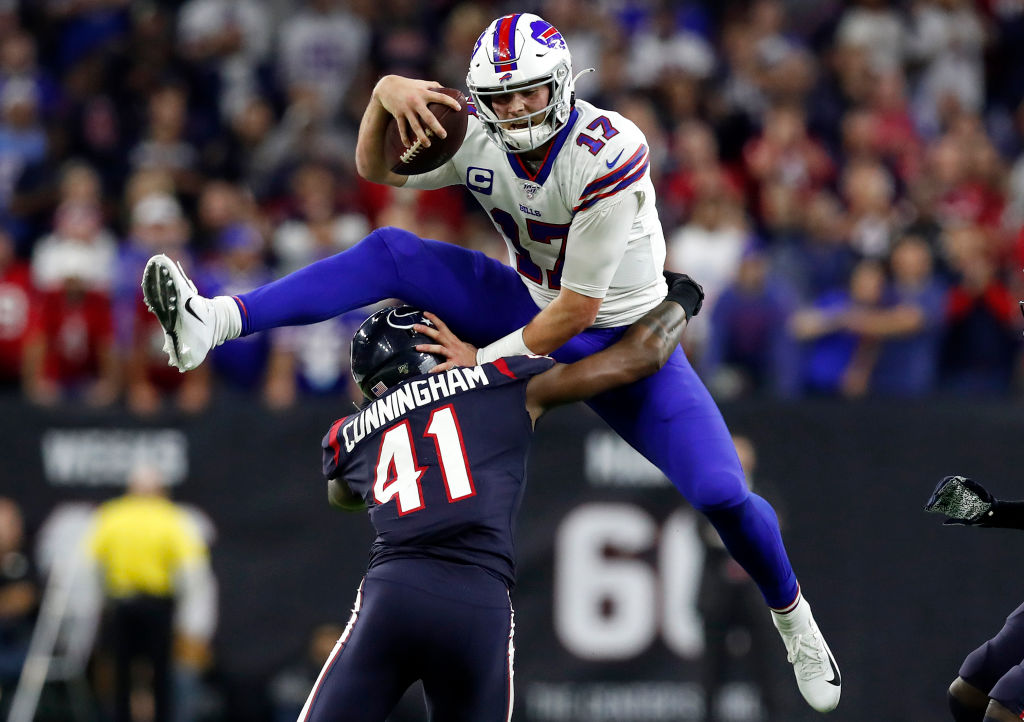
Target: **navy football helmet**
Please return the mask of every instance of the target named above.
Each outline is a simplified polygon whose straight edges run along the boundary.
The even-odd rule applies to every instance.
[[[354,335],[351,345],[351,371],[356,383],[368,399],[379,399],[385,392],[407,378],[420,375],[446,360],[443,356],[417,351],[415,345],[434,343],[433,339],[412,329],[415,324],[434,326],[419,310],[407,305],[387,307],[379,310],[364,321]]]

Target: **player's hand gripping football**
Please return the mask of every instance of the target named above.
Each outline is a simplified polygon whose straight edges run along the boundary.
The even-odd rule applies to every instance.
[[[428,108],[428,103],[434,102],[446,104],[456,111],[460,110],[460,104],[453,98],[434,89],[444,87],[438,82],[389,75],[380,79],[374,90],[374,96],[389,114],[395,117],[403,144],[410,148],[417,138],[425,147],[430,147],[430,138],[425,129],[430,128],[433,134],[445,139],[447,133],[442,125]]]
[[[430,312],[423,313],[437,328],[419,324],[414,325],[413,330],[428,336],[434,340],[436,344],[418,344],[415,350],[443,356],[448,360],[432,369],[431,373],[446,371],[457,366],[476,366],[477,347],[462,341],[434,314]]]
[[[984,525],[993,508],[995,498],[982,486],[969,478],[961,476],[946,476],[939,482],[925,506],[925,511],[945,514],[948,518],[944,521],[944,525],[957,525],[980,526]]]

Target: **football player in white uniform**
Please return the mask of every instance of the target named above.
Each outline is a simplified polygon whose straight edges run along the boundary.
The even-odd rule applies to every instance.
[[[647,140],[630,120],[575,98],[571,57],[560,32],[537,15],[517,12],[494,20],[477,40],[466,81],[473,101],[465,141],[448,164],[416,177],[391,172],[383,152],[387,125],[393,115],[406,142],[430,143],[426,128],[443,137],[444,129],[426,106],[431,102],[459,105],[432,82],[387,75],[378,82],[360,125],[356,167],[365,178],[390,185],[429,188],[463,183],[484,207],[508,246],[510,267],[453,245],[424,240],[395,228],[379,229],[350,249],[240,297],[201,298],[180,269],[160,255],[151,260],[144,277],[145,295],[168,333],[167,349],[172,363],[183,370],[199,365],[211,347],[236,336],[282,325],[313,322],[392,296],[445,318],[453,334],[443,340],[448,361],[441,369],[521,354],[548,354],[569,363],[608,346],[666,295],[662,274],[665,246],[650,179]],[[696,509],[706,514],[729,550],[760,587],[784,641],[801,693],[814,709],[827,713],[839,703],[841,680],[837,665],[815,622],[786,554],[773,508],[748,488],[722,415],[679,348],[661,371],[645,380],[595,398],[589,404],[620,435],[658,466]]]

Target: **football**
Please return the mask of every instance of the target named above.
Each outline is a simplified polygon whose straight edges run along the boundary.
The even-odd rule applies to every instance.
[[[455,111],[448,106],[440,103],[429,103],[428,107],[447,132],[447,137],[443,139],[435,138],[430,128],[425,129],[431,139],[430,147],[426,147],[412,136],[413,142],[412,146],[407,148],[402,143],[396,119],[392,116],[387,127],[385,145],[385,156],[393,172],[403,175],[414,175],[424,173],[439,167],[449,160],[460,148],[464,140],[468,121],[467,99],[460,90],[449,88],[437,88],[437,92],[443,93],[457,100],[461,107],[461,111]]]

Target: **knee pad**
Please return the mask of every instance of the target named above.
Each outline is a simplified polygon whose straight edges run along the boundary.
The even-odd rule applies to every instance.
[[[762,519],[777,527],[778,523],[777,516],[772,506],[761,497],[749,491],[745,491],[744,495],[733,502],[724,505],[708,508],[695,507],[705,515],[716,528],[722,523],[729,525],[737,523],[748,523],[752,520]]]
[[[692,484],[686,489],[680,488],[689,503],[697,510],[710,518],[742,513],[748,500],[755,495],[750,492],[742,476],[728,471],[723,471],[702,477],[699,484]]]

